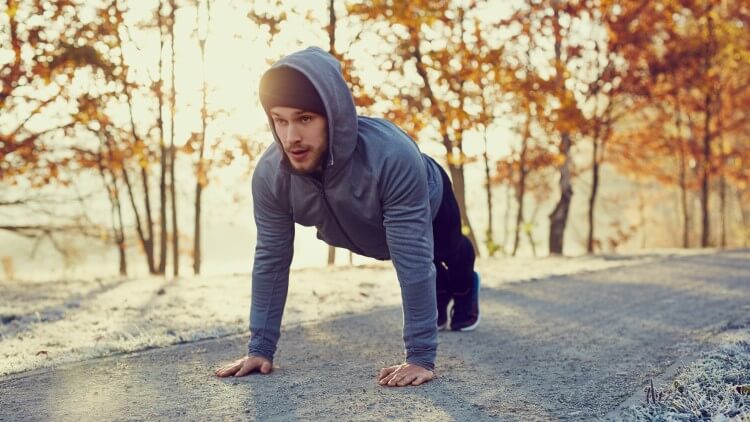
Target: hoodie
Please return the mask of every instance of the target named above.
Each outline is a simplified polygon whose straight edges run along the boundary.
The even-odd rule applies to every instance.
[[[270,116],[269,122],[275,141],[262,155],[252,177],[252,190],[257,238],[252,277],[249,354],[273,359],[280,333],[280,326],[287,295],[290,265],[292,260],[295,223],[316,228],[318,238],[333,246],[349,249],[358,254],[382,260],[392,259],[400,285],[403,308],[403,335],[407,362],[433,370],[437,347],[436,308],[432,221],[440,205],[443,187],[439,166],[435,161],[420,152],[415,142],[401,129],[387,120],[358,116],[350,91],[342,75],[339,62],[319,47],[311,47],[282,58],[272,68],[287,66],[305,75],[317,90],[325,107],[328,127],[328,153],[321,178],[298,173],[287,162]]]

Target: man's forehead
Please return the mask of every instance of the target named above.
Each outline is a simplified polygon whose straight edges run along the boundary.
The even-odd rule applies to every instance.
[[[307,111],[302,109],[290,107],[282,107],[278,106],[270,109],[271,114],[277,116],[283,117],[284,116],[294,116],[306,113]]]

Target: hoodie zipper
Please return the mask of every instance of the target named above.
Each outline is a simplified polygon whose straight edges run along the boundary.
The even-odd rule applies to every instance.
[[[353,251],[363,256],[363,250],[355,243],[344,229],[337,216],[333,210],[328,200],[325,190],[325,172],[321,173],[320,188],[320,193],[323,199],[323,201],[328,211],[333,218],[337,226],[348,242],[356,249]]]

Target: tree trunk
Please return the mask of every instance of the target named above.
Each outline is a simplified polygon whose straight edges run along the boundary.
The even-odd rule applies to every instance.
[[[511,212],[510,211],[511,207],[510,206],[512,199],[512,194],[513,166],[509,164],[509,170],[508,179],[506,187],[505,205],[504,226],[502,249],[505,256],[507,256],[507,250],[508,240],[510,233]],[[514,155],[514,151],[515,150],[511,149],[510,157]]]
[[[484,149],[483,154],[485,178],[485,182],[487,205],[487,215],[488,221],[485,241],[489,256],[494,256],[497,249],[497,246],[494,240],[493,215],[492,186],[491,187],[490,169],[488,151],[487,128],[484,127],[483,139],[484,141]]]
[[[452,160],[457,170],[456,175],[459,178],[454,178],[454,183],[458,183],[461,197],[459,203],[463,223],[462,228],[472,245],[476,256],[479,256],[480,252],[476,238],[468,216],[468,211],[466,205],[466,193],[465,174],[464,170],[465,166],[463,143],[463,138],[464,128],[468,126],[465,124],[463,115],[459,113],[458,120],[458,125],[459,129],[455,132],[455,138],[456,144],[459,154],[458,161]],[[465,32],[464,24],[466,11],[463,7],[458,9],[459,19],[458,17],[460,32],[460,47],[459,52],[465,52],[467,49],[464,36]],[[466,96],[464,89],[465,80],[459,77],[459,87],[458,92],[460,109],[465,109],[465,104]],[[443,129],[447,129],[447,126],[442,125]]]
[[[550,220],[549,250],[550,254],[559,255],[563,254],[564,233],[566,226],[569,209],[573,193],[569,165],[570,158],[569,154],[571,145],[570,135],[566,132],[563,132],[560,148],[560,153],[564,157],[564,161],[560,167],[560,179],[559,183],[561,196],[553,211],[549,216]]]
[[[328,245],[327,264],[327,266],[333,266],[335,263],[335,247]]]
[[[717,108],[716,113],[717,140],[719,147],[719,159],[718,168],[720,176],[719,181],[720,218],[720,226],[721,232],[719,245],[722,249],[727,247],[726,228],[726,192],[727,186],[725,173],[726,153],[722,139],[722,105],[721,84],[719,80],[716,101]]]
[[[206,0],[206,32],[203,37],[199,36],[199,44],[203,69],[202,105],[201,108],[201,138],[199,149],[199,155],[197,165],[197,179],[195,189],[194,232],[193,263],[193,270],[195,275],[200,274],[202,257],[201,240],[201,218],[202,192],[204,187],[208,181],[208,170],[204,159],[206,139],[206,133],[208,116],[207,107],[207,83],[205,74],[206,58],[206,40],[211,19],[210,10],[210,0]],[[198,18],[201,14],[198,13],[196,20],[196,27],[200,32]]]
[[[329,10],[329,24],[327,28],[329,37],[329,53],[335,56],[335,43],[336,21],[336,16],[334,6],[335,0],[329,0],[328,8]]]
[[[595,131],[593,138],[592,167],[592,185],[589,198],[588,219],[587,254],[592,254],[595,252],[594,219],[595,207],[599,184],[601,158],[600,160],[600,144],[602,137],[601,129],[602,122],[597,120]]]
[[[157,90],[156,95],[158,102],[157,124],[159,131],[160,176],[159,183],[160,218],[159,225],[160,229],[158,273],[164,275],[166,270],[167,248],[167,206],[166,185],[167,163],[167,151],[164,136],[164,129],[163,108],[164,104],[163,85],[163,64],[162,55],[165,43],[163,29],[162,6],[161,1],[157,7],[157,23],[159,31],[159,40],[160,44],[159,53]]]
[[[146,228],[148,235],[148,241],[147,258],[149,261],[149,266],[152,270],[152,274],[156,273],[154,254],[154,231],[149,188],[149,177],[147,169],[141,165],[140,170],[143,192],[144,190],[144,200],[146,224]]]
[[[477,256],[479,256],[479,252],[473,230],[466,211],[465,187],[463,166],[458,166],[450,165],[449,167],[451,175],[454,192],[459,206],[462,224],[462,230],[471,242]]]
[[[119,261],[119,274],[122,276],[127,276],[126,245],[125,240],[124,227],[122,215],[122,209],[119,197],[119,188],[116,181],[116,175],[111,171],[111,175],[113,182],[113,190],[114,198],[113,207],[115,208],[117,216],[116,239],[118,249]]]
[[[743,197],[743,191],[738,188],[736,191],[737,201],[739,208],[742,226],[743,230],[742,233],[743,237],[742,242],[744,248],[750,247],[750,207],[745,206],[749,201],[745,201]],[[745,196],[750,196],[750,195],[744,195]]]
[[[529,229],[524,229],[525,234],[526,233],[528,241],[532,250],[532,255],[537,258],[537,253],[536,242],[533,237],[533,230]],[[539,204],[536,205],[532,213],[532,216],[530,220],[532,223],[536,220],[539,208]]]
[[[135,199],[132,185],[126,169],[125,163],[123,163],[122,168],[123,177],[128,189],[130,199],[136,218],[138,232],[146,257],[149,273],[155,274],[156,270],[154,261],[153,240],[153,220],[151,215],[150,200],[148,181],[148,175],[145,167],[140,165],[145,207],[145,219],[147,238],[143,229]],[[137,144],[140,140],[137,134],[133,112],[133,102],[131,89],[127,79],[128,75],[122,45],[122,40],[119,31],[115,31],[119,52],[120,63],[124,70],[123,78],[124,90],[128,105],[128,110],[130,122],[130,128],[133,142]],[[112,4],[120,13],[117,0]]]
[[[516,198],[518,205],[515,228],[514,242],[513,245],[512,256],[516,256],[520,243],[520,234],[524,220],[524,207],[526,188],[526,179],[528,171],[526,165],[526,161],[528,149],[528,144],[530,136],[531,113],[527,108],[527,118],[525,123],[521,149],[519,160],[519,178],[516,190]]]
[[[707,94],[705,98],[705,119],[704,128],[702,173],[701,188],[701,206],[702,220],[701,247],[708,247],[710,244],[709,205],[709,183],[710,171],[711,149],[711,141],[710,126],[711,112],[710,108],[711,98],[711,94]]]
[[[687,192],[687,166],[685,138],[682,135],[682,122],[680,109],[678,107],[677,112],[677,136],[680,144],[679,153],[680,164],[679,175],[679,183],[681,195],[681,206],[683,221],[682,244],[682,248],[689,248],[690,219]]]
[[[571,137],[570,133],[562,130],[559,151],[563,161],[560,167],[560,179],[559,183],[561,196],[553,211],[550,215],[549,252],[556,255],[563,254],[564,236],[571,199],[573,194],[570,170],[570,159]],[[566,93],[564,74],[564,64],[562,60],[562,36],[559,12],[560,6],[557,2],[553,2],[553,11],[554,17],[551,22],[553,26],[556,78],[556,90],[561,100]]]
[[[144,251],[148,251],[149,245],[144,233],[139,212],[136,204],[133,190],[129,175],[123,163],[123,166],[121,170],[124,182],[125,182],[131,206],[133,210],[136,223],[136,230],[140,241]],[[153,261],[147,259],[148,269],[149,267],[149,273],[154,274],[155,270],[153,266]],[[148,252],[145,253],[148,259]]]
[[[109,161],[109,165],[105,166],[102,162],[103,156],[103,146],[100,146],[99,155],[99,171],[104,186],[107,191],[110,202],[112,206],[111,212],[113,235],[114,233],[115,244],[118,249],[119,261],[119,273],[122,277],[127,275],[126,245],[125,246],[124,226],[122,216],[122,208],[121,206],[119,188],[117,184],[117,177],[112,168],[112,151],[107,147]],[[111,184],[107,182],[105,167],[110,176]]]
[[[592,171],[592,186],[589,199],[588,220],[589,228],[587,242],[587,254],[594,254],[594,220],[595,206],[599,183],[599,173],[600,165],[597,157],[599,145],[599,141],[595,137],[593,144]]]
[[[413,54],[416,61],[416,68],[419,75],[423,82],[424,90],[431,104],[431,109],[439,123],[441,136],[443,145],[446,149],[446,156],[448,167],[461,216],[462,227],[471,242],[477,256],[479,256],[479,252],[474,234],[466,212],[463,166],[462,162],[463,158],[460,154],[457,158],[453,152],[454,144],[448,132],[447,119],[439,104],[440,103],[434,93],[425,65],[422,60],[422,55],[419,44],[419,36],[413,33],[410,35],[417,41],[415,46]],[[460,152],[461,149],[461,140],[457,139],[457,145]]]
[[[170,180],[169,189],[172,214],[172,231],[173,265],[173,274],[175,277],[179,275],[179,235],[177,213],[177,207],[175,187],[176,150],[174,146],[175,132],[176,97],[175,76],[175,36],[174,32],[176,4],[175,0],[170,0],[170,9],[169,28],[171,48],[171,78],[170,113],[171,122],[170,141],[169,154],[170,152],[169,172]]]
[[[196,191],[194,217],[194,238],[193,261],[193,271],[195,275],[200,275],[201,259],[202,254],[201,249],[201,206],[202,188],[199,180],[196,184]],[[197,171],[201,172],[202,168]]]
[[[721,229],[720,246],[723,249],[727,247],[726,228],[726,190],[727,186],[724,174],[721,174],[720,179],[720,183],[719,187],[720,191],[720,227]]]
[[[701,247],[708,247],[710,243],[709,206],[709,180],[711,168],[711,128],[712,106],[713,103],[712,92],[713,87],[708,87],[705,95],[704,108],[705,114],[703,140],[703,155],[701,197],[702,227]],[[713,25],[711,17],[708,15],[707,20],[709,39],[705,47],[704,77],[709,78],[709,74],[711,65],[711,57],[714,51],[713,46]]]

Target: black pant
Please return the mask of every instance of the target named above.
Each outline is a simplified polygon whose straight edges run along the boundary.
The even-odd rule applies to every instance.
[[[462,226],[459,207],[453,191],[451,181],[442,168],[440,170],[443,182],[443,191],[441,204],[433,221],[434,255],[434,262],[437,276],[436,283],[437,302],[439,307],[445,307],[451,298],[467,295],[472,287],[472,283],[475,259],[475,252],[469,239],[462,232]]]

